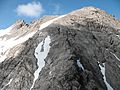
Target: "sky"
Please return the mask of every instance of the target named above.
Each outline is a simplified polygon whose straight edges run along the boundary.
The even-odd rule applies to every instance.
[[[90,6],[96,7],[106,11],[107,12],[113,15],[120,20],[120,0],[0,0],[0,29],[4,29],[12,25],[15,21],[20,19],[25,20],[25,22],[29,23],[34,20],[38,19],[45,15],[60,15],[68,13],[75,10],[79,9],[83,7]]]

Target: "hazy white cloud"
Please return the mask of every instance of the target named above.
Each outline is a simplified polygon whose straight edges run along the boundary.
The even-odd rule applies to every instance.
[[[60,4],[53,4],[54,8],[54,10],[53,14],[60,14]]]
[[[33,2],[31,3],[19,5],[18,6],[16,10],[17,14],[23,16],[36,17],[40,16],[43,12],[44,11],[42,6],[40,2]]]
[[[59,3],[54,3],[50,4],[51,9],[52,7],[51,14],[57,15],[62,14],[63,10],[62,9],[62,5]]]

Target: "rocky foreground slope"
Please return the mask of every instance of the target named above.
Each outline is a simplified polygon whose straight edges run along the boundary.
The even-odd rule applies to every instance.
[[[18,21],[10,27],[5,30],[0,30],[0,90],[120,90],[120,30],[120,21],[103,11],[97,8],[91,7],[86,7],[79,10],[70,13],[65,15],[57,16],[47,16],[35,21],[30,24],[26,24],[22,19]]]

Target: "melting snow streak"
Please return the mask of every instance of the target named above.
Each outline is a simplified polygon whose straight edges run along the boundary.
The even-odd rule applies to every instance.
[[[40,43],[39,44],[35,50],[35,56],[38,60],[37,65],[38,65],[38,69],[35,71],[34,75],[34,79],[33,84],[30,89],[31,90],[34,86],[35,82],[38,78],[40,72],[43,67],[44,67],[45,63],[44,59],[46,58],[48,53],[49,53],[50,46],[49,45],[51,41],[50,38],[50,36],[48,36],[45,40],[45,42],[43,41]],[[42,47],[42,45],[43,45],[43,46]],[[43,50],[43,51],[42,52],[42,50]]]
[[[106,85],[108,90],[113,90],[113,89],[109,84],[106,79],[105,72],[105,63],[103,63],[103,68],[99,63],[99,66],[103,75],[104,81]]]
[[[84,69],[84,68],[82,64],[81,64],[79,59],[78,58],[77,63],[78,67],[82,68],[83,71]]]
[[[114,54],[115,53],[109,52],[113,54],[118,61],[120,61],[120,59]]]
[[[116,58],[119,62],[120,60],[117,56],[117,55],[111,52],[109,52],[113,55],[114,55],[115,59]],[[117,64],[119,68],[120,68],[120,65],[118,64]]]

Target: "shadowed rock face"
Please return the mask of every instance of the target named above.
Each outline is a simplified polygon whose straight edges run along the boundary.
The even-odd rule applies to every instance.
[[[17,31],[22,30],[23,36],[28,35],[26,34],[33,32],[37,32],[33,36],[24,42],[17,45],[11,48],[10,49],[6,59],[0,63],[0,90],[29,90],[33,84],[34,77],[34,73],[39,66],[37,64],[37,60],[35,56],[35,50],[40,42],[44,41],[47,36],[50,36],[51,41],[50,45],[50,49],[48,54],[44,61],[45,61],[45,65],[40,72],[39,76],[31,90],[120,90],[120,52],[120,36],[119,38],[120,32],[119,33],[120,22],[115,18],[114,18],[105,12],[99,9],[91,7],[86,7],[68,14],[66,16],[55,21],[47,27],[42,30],[38,30],[40,26],[42,21],[37,20],[37,21],[27,27],[24,22],[24,25]],[[43,50],[39,50],[44,52],[44,43],[43,45]],[[12,38],[16,35],[11,34]],[[28,31],[27,33],[25,32],[26,28]],[[43,20],[44,22],[48,20]],[[47,18],[50,19],[50,17]]]

